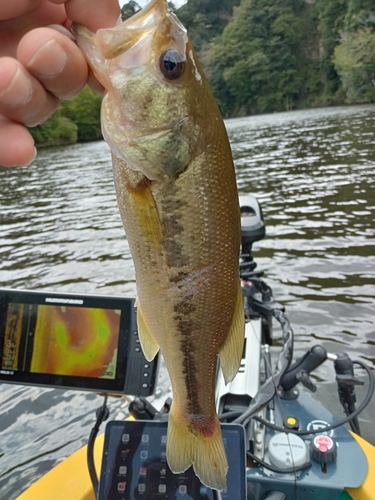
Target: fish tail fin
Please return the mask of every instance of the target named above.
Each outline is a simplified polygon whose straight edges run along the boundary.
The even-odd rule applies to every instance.
[[[183,472],[192,465],[195,473],[203,484],[211,488],[221,491],[226,489],[226,476],[228,468],[227,458],[222,438],[220,425],[216,415],[211,417],[205,417],[194,423],[176,414],[172,404],[168,425],[167,452],[167,458],[168,464],[173,473],[178,473]]]
[[[226,340],[221,349],[220,354],[220,364],[222,369],[225,382],[227,384],[232,381],[237,373],[240,366],[244,345],[245,320],[243,302],[243,294],[239,281],[236,303],[231,328]]]

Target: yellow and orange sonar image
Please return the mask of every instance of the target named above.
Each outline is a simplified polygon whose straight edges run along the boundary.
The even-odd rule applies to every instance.
[[[64,306],[38,305],[37,317],[34,335],[33,352],[31,360],[30,372],[111,379],[115,379],[116,373],[117,351],[119,336],[121,311],[117,310],[94,308],[83,308]]]

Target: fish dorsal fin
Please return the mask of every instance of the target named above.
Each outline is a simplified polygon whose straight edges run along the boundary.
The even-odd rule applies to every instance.
[[[138,297],[136,302],[137,312],[137,316],[138,332],[141,345],[143,352],[145,356],[148,361],[152,361],[158,352],[159,350],[159,346],[153,336],[150,330],[141,308]]]
[[[220,351],[220,362],[225,382],[227,384],[232,381],[238,371],[241,361],[243,351],[244,341],[245,321],[243,303],[243,296],[241,288],[239,283],[236,303],[231,328],[225,342]]]

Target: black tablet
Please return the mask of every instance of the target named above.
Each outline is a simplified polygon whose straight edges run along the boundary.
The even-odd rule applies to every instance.
[[[99,488],[98,500],[215,500],[219,497],[223,500],[246,500],[246,480],[245,441],[244,428],[237,424],[221,424],[222,434],[229,465],[227,476],[227,491],[218,496],[216,492],[202,484],[191,468],[180,474],[173,474],[167,465],[166,454],[167,422],[135,420],[137,421],[112,421],[108,423],[106,428],[102,467]]]
[[[0,289],[0,382],[67,388],[112,393],[122,393],[146,396],[152,394],[156,380],[157,364],[156,360],[150,363],[144,358],[139,342],[134,305],[134,299],[93,295],[67,294]]]

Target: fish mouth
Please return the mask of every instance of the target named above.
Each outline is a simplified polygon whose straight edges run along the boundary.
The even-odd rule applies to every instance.
[[[170,11],[168,4],[166,0],[151,0],[151,2],[138,12],[116,27],[98,30],[95,36],[96,43],[102,55],[106,59],[112,59],[125,52],[135,44],[143,37],[147,34],[153,33]]]

